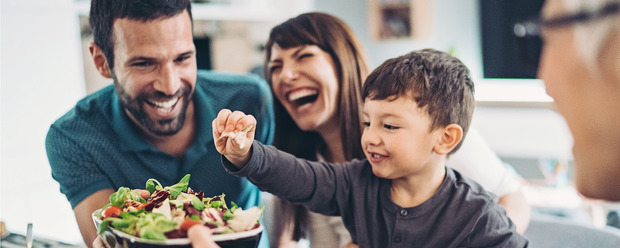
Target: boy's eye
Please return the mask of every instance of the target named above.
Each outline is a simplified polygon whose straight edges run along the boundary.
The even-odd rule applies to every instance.
[[[384,127],[385,128],[389,130],[394,130],[399,129],[399,127],[387,124],[385,124]]]

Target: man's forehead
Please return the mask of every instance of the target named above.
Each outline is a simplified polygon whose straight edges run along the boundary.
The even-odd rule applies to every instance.
[[[191,22],[186,12],[169,18],[162,18],[146,21],[125,18],[117,19],[114,23],[113,34],[113,38],[115,49],[129,49],[125,52],[136,52],[152,50],[154,52],[166,52],[183,53],[194,49],[193,38]]]

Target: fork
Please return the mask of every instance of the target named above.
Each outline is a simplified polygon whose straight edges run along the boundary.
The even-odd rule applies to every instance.
[[[28,223],[27,227],[26,240],[26,244],[27,248],[32,248],[33,240],[33,225],[32,223]]]

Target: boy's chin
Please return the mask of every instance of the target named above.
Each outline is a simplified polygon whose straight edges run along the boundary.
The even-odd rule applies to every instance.
[[[373,165],[372,170],[373,174],[378,177],[380,178],[387,179],[394,179],[384,170],[382,170],[375,168]]]

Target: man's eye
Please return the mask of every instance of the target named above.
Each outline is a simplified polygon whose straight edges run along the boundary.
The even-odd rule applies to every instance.
[[[137,63],[133,63],[132,66],[139,67],[146,67],[152,64],[148,62],[135,62]]]
[[[177,57],[176,62],[182,62],[189,59],[191,57],[189,56],[182,56],[178,58]]]

